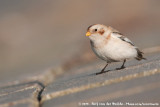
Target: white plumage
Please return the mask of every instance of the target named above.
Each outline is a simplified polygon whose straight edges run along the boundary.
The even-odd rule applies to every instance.
[[[109,63],[113,62],[124,61],[123,64],[120,69],[124,68],[124,64],[126,60],[126,59],[135,58],[138,60],[144,59],[141,51],[135,46],[134,45],[129,39],[124,36],[119,32],[111,27],[108,27],[104,25],[100,24],[96,24],[88,27],[87,31],[86,36],[89,36],[91,44],[91,47],[93,51],[98,57],[107,62],[107,65],[103,68],[101,72],[97,74],[104,73],[104,72],[105,69],[108,64]]]

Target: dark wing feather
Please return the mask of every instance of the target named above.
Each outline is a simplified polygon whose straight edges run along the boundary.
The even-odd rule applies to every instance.
[[[119,32],[112,32],[114,35],[115,36],[128,43],[132,45],[133,46],[135,46],[129,39],[124,36],[122,36],[124,35]],[[142,59],[146,60],[147,59],[143,57],[143,52],[141,52],[136,46],[135,48],[137,52],[137,56],[136,59],[138,60],[142,60]]]
[[[111,33],[116,34],[117,37],[126,42],[132,45],[132,46],[136,46],[132,43],[134,42],[130,42],[132,41],[130,40],[124,36],[123,35],[122,33],[118,32],[113,32]]]

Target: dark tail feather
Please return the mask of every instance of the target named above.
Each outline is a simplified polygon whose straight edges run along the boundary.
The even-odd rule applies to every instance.
[[[136,59],[139,60],[143,60],[141,59],[147,60],[147,59],[143,57],[143,52],[142,52],[137,48],[136,47],[137,52],[137,56]]]

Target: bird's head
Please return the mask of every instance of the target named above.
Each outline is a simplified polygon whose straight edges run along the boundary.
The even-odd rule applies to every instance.
[[[98,41],[96,40],[102,40],[106,38],[108,34],[108,30],[107,26],[100,24],[96,24],[89,26],[86,33],[86,36],[90,38],[91,41],[96,41],[94,40]]]

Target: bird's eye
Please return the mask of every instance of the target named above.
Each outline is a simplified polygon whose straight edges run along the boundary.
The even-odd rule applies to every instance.
[[[94,30],[97,31],[97,29]]]

